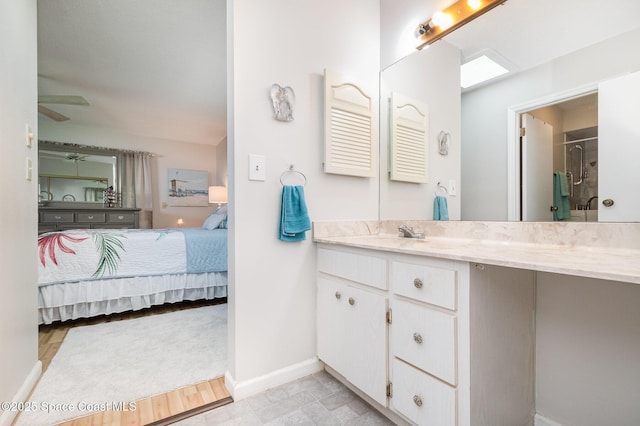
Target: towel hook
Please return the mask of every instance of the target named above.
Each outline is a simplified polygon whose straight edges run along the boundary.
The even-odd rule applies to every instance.
[[[448,195],[448,191],[446,187],[442,185],[440,181],[438,181],[437,184],[436,189],[435,187],[434,193],[436,196],[440,195],[444,195],[444,196]],[[443,194],[438,194],[438,190],[442,190]]]
[[[304,181],[302,186],[306,185],[307,179],[305,175],[302,172],[295,170],[293,165],[294,164],[290,165],[289,170],[284,171],[281,175],[280,178],[280,183],[284,186],[283,178],[292,173],[301,176]]]

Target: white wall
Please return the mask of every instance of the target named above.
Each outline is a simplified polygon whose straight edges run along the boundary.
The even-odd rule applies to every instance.
[[[0,174],[4,195],[0,207],[0,296],[0,401],[10,401],[16,398],[25,398],[40,373],[40,364],[37,358],[37,243],[37,145],[26,147],[26,123],[37,135],[37,83],[36,0],[31,0],[0,2],[0,98]],[[31,159],[33,166],[33,178],[29,181],[25,179],[25,161]],[[14,412],[0,412],[0,425],[9,424]]]
[[[151,160],[152,172],[152,180],[156,186],[153,195],[153,228],[175,227],[178,217],[182,217],[184,221],[184,227],[199,227],[213,209],[218,206],[200,207],[177,207],[167,206],[168,198],[168,168],[178,168],[194,170],[204,170],[208,172],[210,185],[214,185],[216,181],[217,147],[212,145],[199,144],[137,136],[106,129],[75,126],[69,123],[54,123],[46,119],[41,119],[39,139],[121,149],[147,151],[157,155]]]
[[[623,283],[543,273],[537,273],[536,337],[536,411],[547,418],[564,425],[598,426],[603,425],[640,425],[640,411],[637,404],[640,397],[640,311],[640,290],[636,284]]]
[[[449,190],[449,180],[455,180],[457,188],[458,196],[446,195],[450,220],[460,220],[460,182],[461,178],[460,161],[460,74],[449,70],[460,68],[460,51],[446,42],[441,41],[422,51],[417,51],[381,71],[380,140],[380,219],[419,220],[429,220],[433,218],[433,202],[438,181]],[[392,91],[424,102],[429,106],[428,155],[428,183],[421,184],[391,181],[388,174],[389,100]],[[438,135],[442,130],[450,134],[449,153],[446,157],[438,153]],[[437,194],[442,195],[444,191],[440,189]]]
[[[583,87],[619,75],[640,69],[640,55],[634,54],[640,41],[640,30],[634,30],[560,58],[551,62],[493,84],[465,93],[462,97],[462,184],[464,188],[462,195],[462,220],[507,220],[507,108],[572,89]]]
[[[262,377],[278,370],[312,362],[316,353],[316,286],[315,281],[316,251],[309,232],[306,241],[293,243],[277,240],[281,192],[280,175],[292,164],[307,177],[305,192],[311,220],[378,219],[378,179],[324,174],[322,170],[323,142],[323,69],[328,68],[340,72],[368,87],[374,98],[378,98],[379,44],[379,0],[271,1],[229,0],[227,7],[230,31],[228,139],[230,194],[230,315],[229,320],[230,342],[229,376],[237,383],[236,397],[242,394],[240,390]],[[294,122],[275,121],[268,91],[274,83],[290,86],[295,90]],[[248,157],[249,153],[266,155],[266,178],[265,182],[248,180]]]

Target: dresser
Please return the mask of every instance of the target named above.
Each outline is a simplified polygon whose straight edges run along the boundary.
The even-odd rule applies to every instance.
[[[534,413],[533,375],[534,345],[534,275],[531,271],[459,261],[340,246],[318,244],[318,358],[374,402],[381,411],[387,410],[407,424],[428,425],[471,425],[530,424]]]
[[[75,229],[122,229],[126,228],[131,229],[139,228],[139,208],[112,208],[80,207],[66,208],[45,206],[39,208],[39,218],[38,233],[62,230]]]

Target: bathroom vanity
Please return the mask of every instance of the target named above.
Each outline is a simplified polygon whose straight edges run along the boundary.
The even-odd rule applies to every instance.
[[[334,374],[356,389],[379,409],[396,421],[410,424],[477,425],[547,424],[539,412],[537,378],[545,375],[536,371],[536,361],[545,357],[536,346],[536,293],[538,279],[548,282],[554,277],[575,276],[605,285],[611,281],[640,284],[640,228],[634,224],[575,224],[476,222],[428,222],[365,221],[359,222],[314,222],[314,240],[317,244],[318,338],[318,356]],[[425,234],[424,240],[398,237],[398,226],[407,224]],[[627,337],[638,340],[637,333]]]

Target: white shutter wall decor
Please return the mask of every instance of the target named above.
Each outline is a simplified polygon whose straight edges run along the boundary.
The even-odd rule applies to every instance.
[[[325,147],[324,170],[327,173],[366,177],[376,177],[376,161],[377,149],[374,145],[374,127],[373,112],[374,105],[373,98],[366,93],[359,85],[347,81],[338,73],[325,69]]]
[[[401,94],[393,92],[391,97],[390,118],[390,152],[389,171],[391,180],[418,183],[428,183],[428,105],[423,102],[413,99]]]

